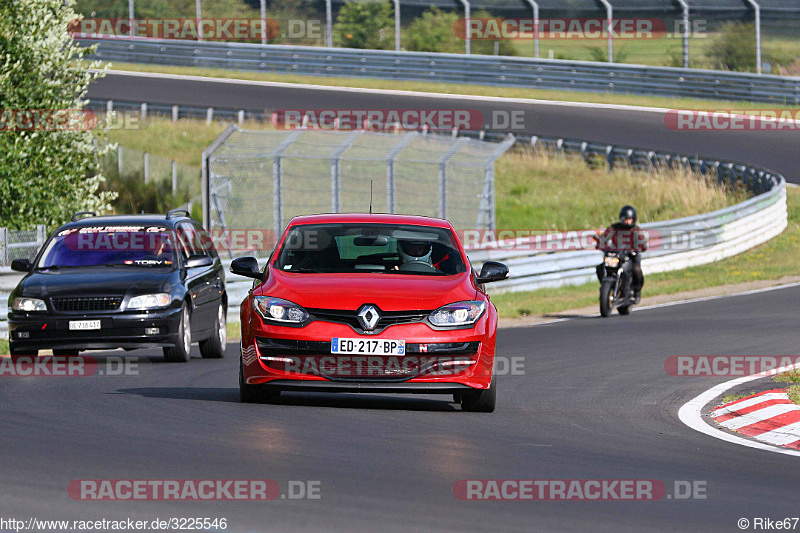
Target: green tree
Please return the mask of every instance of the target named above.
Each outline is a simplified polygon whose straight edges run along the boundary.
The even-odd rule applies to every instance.
[[[99,171],[99,156],[94,146],[92,132],[86,129],[59,128],[49,131],[20,122],[18,110],[44,110],[45,114],[56,111],[81,109],[85,103],[83,99],[91,81],[101,76],[102,72],[92,70],[100,67],[99,62],[90,62],[84,58],[89,50],[76,45],[67,33],[67,25],[77,17],[72,7],[75,0],[0,0],[0,133],[0,225],[18,229],[43,223],[51,225],[68,220],[75,211],[86,209],[103,211],[108,210],[115,193],[98,191],[103,179]]]
[[[386,0],[365,2],[349,1],[341,8],[336,23],[333,28],[333,35],[336,45],[350,48],[371,49],[386,49],[393,48],[394,40],[393,24],[394,12],[392,3]]]
[[[405,49],[409,50],[427,52],[456,53],[464,53],[465,49],[463,22],[464,18],[463,13],[452,11],[445,12],[437,8],[433,7],[414,20],[403,34],[403,44]],[[490,55],[494,54],[494,40],[472,39],[470,45],[472,54]],[[510,56],[518,54],[511,40],[499,40],[499,55]],[[492,18],[491,14],[485,11],[478,11],[470,15],[473,19],[484,18]],[[462,25],[459,29],[456,24]]]
[[[756,67],[756,44],[754,23],[726,22],[720,29],[717,35],[711,42],[705,52],[707,59],[712,63],[714,68],[735,71],[754,71]]]

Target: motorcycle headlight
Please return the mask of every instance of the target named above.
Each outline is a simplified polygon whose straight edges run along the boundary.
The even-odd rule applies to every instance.
[[[436,310],[429,315],[429,321],[436,326],[461,326],[474,324],[482,315],[485,310],[485,303],[481,301],[464,301],[446,305]]]
[[[12,307],[14,311],[33,312],[44,312],[48,310],[44,301],[36,298],[16,297],[13,301]]]
[[[156,294],[152,294],[137,296],[130,299],[127,308],[130,309],[155,309],[167,307],[171,301],[171,295],[168,293],[158,293]]]
[[[620,261],[618,257],[614,256],[608,256],[604,258],[604,263],[605,265],[610,267],[614,267],[618,266],[619,262]]]
[[[256,296],[253,300],[253,306],[257,313],[265,320],[297,324],[305,322],[309,317],[308,312],[303,308],[292,302],[278,298],[263,296]]]

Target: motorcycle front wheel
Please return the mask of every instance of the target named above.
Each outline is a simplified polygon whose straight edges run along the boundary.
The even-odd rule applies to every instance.
[[[611,279],[607,279],[601,282],[600,293],[600,312],[603,317],[609,317],[613,310],[613,304],[615,280]]]

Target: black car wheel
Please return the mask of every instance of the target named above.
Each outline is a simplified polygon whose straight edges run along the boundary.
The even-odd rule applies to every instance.
[[[244,382],[243,362],[240,356],[239,376],[240,403],[276,403],[280,396],[280,391],[272,391],[266,390],[262,385],[251,385]]]
[[[461,406],[463,411],[474,412],[482,412],[489,413],[494,412],[496,405],[496,376],[493,374],[489,389],[462,392],[460,393],[461,399]]]
[[[190,358],[191,342],[191,315],[186,303],[182,304],[181,320],[178,332],[173,346],[163,347],[163,352],[166,360],[172,362],[188,362]]]
[[[220,302],[215,323],[215,334],[210,338],[200,342],[200,351],[203,358],[224,358],[227,341],[227,311],[224,302]]]

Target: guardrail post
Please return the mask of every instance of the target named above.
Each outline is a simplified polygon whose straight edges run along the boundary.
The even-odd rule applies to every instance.
[[[106,114],[109,115],[113,112],[113,100],[108,100],[106,103]]]
[[[332,0],[326,0],[326,43],[327,47],[331,48],[333,47],[332,36],[332,5],[331,7]]]
[[[526,0],[531,6],[533,10],[533,16],[534,38],[534,58],[540,58],[539,35],[539,7],[538,3],[534,0]]]
[[[209,107],[208,109],[207,107],[206,118],[206,125],[210,125],[213,120],[214,113],[214,109],[213,107]]]
[[[123,150],[122,146],[118,144],[117,146],[118,164],[118,175],[122,177],[123,171],[123,158],[122,154]]]
[[[465,54],[469,56],[471,52],[470,41],[470,4],[468,0],[460,0],[463,5],[465,9]]]
[[[201,25],[202,12],[201,5],[201,0],[196,0],[196,9],[197,31],[197,41],[203,41],[202,34],[200,27]]]
[[[145,119],[146,121],[148,108],[147,103],[141,103],[140,108],[140,118],[143,122]]]
[[[401,48],[400,27],[400,0],[394,0],[394,6],[395,14],[394,12],[395,20],[395,50],[399,52]]]
[[[130,36],[134,38],[134,16],[135,18],[134,9],[134,0],[128,0],[128,10],[130,29]]]
[[[237,121],[239,125],[242,125],[244,121],[245,115],[245,111],[243,110],[239,110],[237,114]]]
[[[304,131],[298,129],[293,131],[277,146],[273,152],[273,223],[276,240],[279,237],[282,231],[283,205],[282,174],[282,154],[301,134]]]
[[[438,216],[443,219],[447,218],[447,179],[446,166],[449,161],[460,149],[463,145],[469,142],[469,137],[461,137],[454,140],[452,144],[438,162],[438,182],[439,186],[438,197],[439,203]]]
[[[171,163],[172,177],[172,195],[175,196],[177,191],[177,165],[175,160],[173,159]]]
[[[174,123],[178,121],[179,115],[179,106],[177,105],[173,105],[172,108],[172,122]]]
[[[0,227],[0,265],[4,266],[8,264],[8,229],[5,227]]]
[[[210,196],[210,181],[211,177],[210,158],[220,145],[224,143],[233,132],[237,129],[235,125],[231,123],[226,128],[202,153],[201,158],[201,192],[203,215],[203,227],[209,231],[211,228],[211,214],[210,209],[211,205]]]
[[[682,7],[683,43],[683,68],[689,68],[689,38],[690,34],[689,19],[689,6],[686,0],[677,0]]]
[[[38,224],[36,230],[36,243],[41,247],[47,239],[47,226],[42,224]]]
[[[396,159],[400,152],[411,143],[418,134],[417,132],[409,132],[404,135],[399,142],[390,149],[387,155],[386,165],[387,167],[387,211],[392,214],[396,212],[396,192],[395,165]]]
[[[756,51],[757,73],[762,75],[761,34],[761,15],[760,5],[754,0],[747,0],[748,2],[754,9],[756,42]]]
[[[267,44],[266,16],[266,0],[260,0],[260,5],[261,29],[261,44]]]
[[[144,181],[146,185],[149,181],[149,155],[147,151],[145,151],[143,157],[143,165]]]
[[[608,0],[599,0],[603,5],[606,9],[607,24],[608,44],[608,62],[613,64],[613,39],[612,35],[613,15],[613,8]]]
[[[341,184],[340,161],[342,155],[363,132],[359,130],[351,132],[340,145],[335,148],[331,156],[331,208],[333,213],[337,213],[341,212]]]

